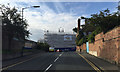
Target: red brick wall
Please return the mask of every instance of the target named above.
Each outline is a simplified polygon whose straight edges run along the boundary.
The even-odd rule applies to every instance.
[[[120,38],[117,40],[119,41],[118,44],[119,45],[118,48],[118,62],[120,66]],[[120,34],[120,33],[119,32],[119,34]]]
[[[76,46],[76,51],[80,51],[80,47],[82,50],[82,51],[86,51],[86,44],[84,42],[84,44],[80,46]]]
[[[81,48],[82,50],[86,50],[86,44],[84,43]]]
[[[80,46],[76,46],[76,51],[80,51]]]
[[[95,42],[94,43],[90,43],[89,46],[89,51],[97,51],[97,56],[101,57],[108,60],[118,62],[116,63],[120,63],[120,38],[116,38],[120,36],[120,27],[116,27],[118,28],[115,28],[112,30],[106,33],[105,34],[101,33],[95,36]],[[104,37],[104,42],[103,40]]]

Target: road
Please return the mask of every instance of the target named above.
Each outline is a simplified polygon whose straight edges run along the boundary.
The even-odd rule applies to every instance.
[[[17,63],[13,65],[9,66],[5,68],[3,68],[3,72],[9,72],[7,71],[15,72],[13,71],[19,72],[21,70],[25,70],[23,71],[28,72],[29,69],[29,72],[31,71],[36,72],[34,71],[43,72],[47,72],[52,71],[50,72],[57,71],[63,71],[61,72],[65,71],[65,72],[69,70],[74,71],[72,72],[77,71],[88,71],[97,72],[96,69],[97,71],[97,67],[91,63],[81,55],[75,52],[48,52],[40,55],[34,56],[31,58],[22,62]]]

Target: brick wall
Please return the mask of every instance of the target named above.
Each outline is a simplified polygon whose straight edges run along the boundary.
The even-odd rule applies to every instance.
[[[118,51],[118,62],[120,66],[120,38],[118,39],[119,41],[118,46],[119,44],[118,48],[119,46]],[[120,34],[120,33],[119,32],[119,34]]]
[[[86,44],[84,42],[84,44],[80,46],[76,46],[76,51],[80,51],[81,48],[83,50],[81,51],[86,51]]]
[[[76,46],[76,51],[80,52],[78,51],[80,51],[80,46]]]
[[[95,36],[95,42],[93,43],[89,43],[89,53],[91,54],[99,57],[109,61],[111,62],[118,63],[116,64],[120,65],[120,27],[116,27],[118,28],[115,28],[104,34],[103,33],[102,31],[100,34],[99,34]],[[76,46],[77,49],[75,50],[80,51],[80,47],[82,50],[86,50],[86,44],[84,44],[80,46]]]
[[[103,32],[95,36],[95,42],[94,43],[90,43],[89,46],[89,51],[91,51],[92,53],[92,51],[96,52],[96,55],[94,56],[99,56],[100,54],[100,52],[103,47],[103,35],[104,37],[103,33]]]
[[[116,27],[118,28],[115,28],[112,30],[106,33],[105,34],[101,33],[95,36],[95,42],[94,43],[90,43],[89,46],[89,50],[90,52],[95,51],[96,51],[97,55],[96,56],[103,58],[112,62],[116,62],[118,64],[119,63],[120,65],[120,27]]]

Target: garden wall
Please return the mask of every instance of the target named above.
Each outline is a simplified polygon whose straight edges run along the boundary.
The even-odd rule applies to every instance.
[[[95,42],[94,43],[90,43],[89,46],[89,53],[96,56],[103,58],[111,62],[116,62],[114,63],[120,64],[120,27],[116,27],[118,28],[115,28],[112,30],[106,33],[105,34],[101,33],[95,36]],[[96,52],[96,54],[92,53],[95,52]]]
[[[89,43],[89,54],[91,54],[98,57],[102,58],[109,61],[113,63],[113,62],[118,64],[119,66],[120,64],[120,27],[116,27],[118,28],[115,28],[107,32],[108,33],[103,34],[103,32],[102,32],[99,34],[95,36],[95,42],[93,43]],[[86,49],[86,44],[84,44],[80,46],[75,47],[77,48],[77,52],[78,50],[79,52],[80,48],[85,51]]]

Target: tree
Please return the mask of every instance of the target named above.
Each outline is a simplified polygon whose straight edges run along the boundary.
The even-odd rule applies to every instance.
[[[51,46],[47,43],[40,43],[38,42],[36,46],[36,49],[40,50],[49,51],[49,48]]]
[[[101,13],[97,14],[98,13],[90,15],[92,16],[90,19],[90,24],[92,24],[96,27],[99,27],[101,30],[102,31],[105,33],[110,30],[114,28],[115,27],[120,25],[118,22],[118,20],[120,16],[119,17],[117,13],[111,14],[110,15],[110,10],[107,9],[105,10],[99,12]]]
[[[80,45],[79,42],[82,37],[84,37],[83,30],[82,32],[81,28],[77,36],[75,42],[76,40],[76,45],[80,46],[78,45]]]
[[[1,5],[0,9],[1,7],[2,17],[2,29],[3,33],[6,33],[8,37],[9,41],[9,48],[10,46],[9,50],[11,47],[11,41],[13,38],[17,38],[19,40],[25,40],[25,38],[29,37],[29,33],[30,35],[29,30],[27,30],[28,25],[26,21],[27,20],[23,20],[23,23],[21,17],[21,16],[18,12],[17,14],[17,9],[15,7],[11,8],[4,6],[6,5]]]
[[[77,33],[77,28],[75,28],[77,27],[73,28],[73,31]]]
[[[79,45],[80,45],[86,41],[88,41],[84,39],[88,38],[89,42],[94,42],[95,40],[95,35],[96,35],[102,32],[105,33],[114,28],[118,26],[120,26],[120,16],[117,12],[110,14],[110,10],[108,9],[104,10],[103,10],[98,13],[94,14],[91,15],[91,18],[80,17],[83,19],[87,19],[86,22],[86,23],[81,30],[81,33],[80,31],[81,35],[80,33],[76,38],[76,44]],[[82,33],[85,32],[93,32],[85,38],[85,37]],[[74,29],[73,27],[73,31],[76,32],[77,30],[76,26]]]

